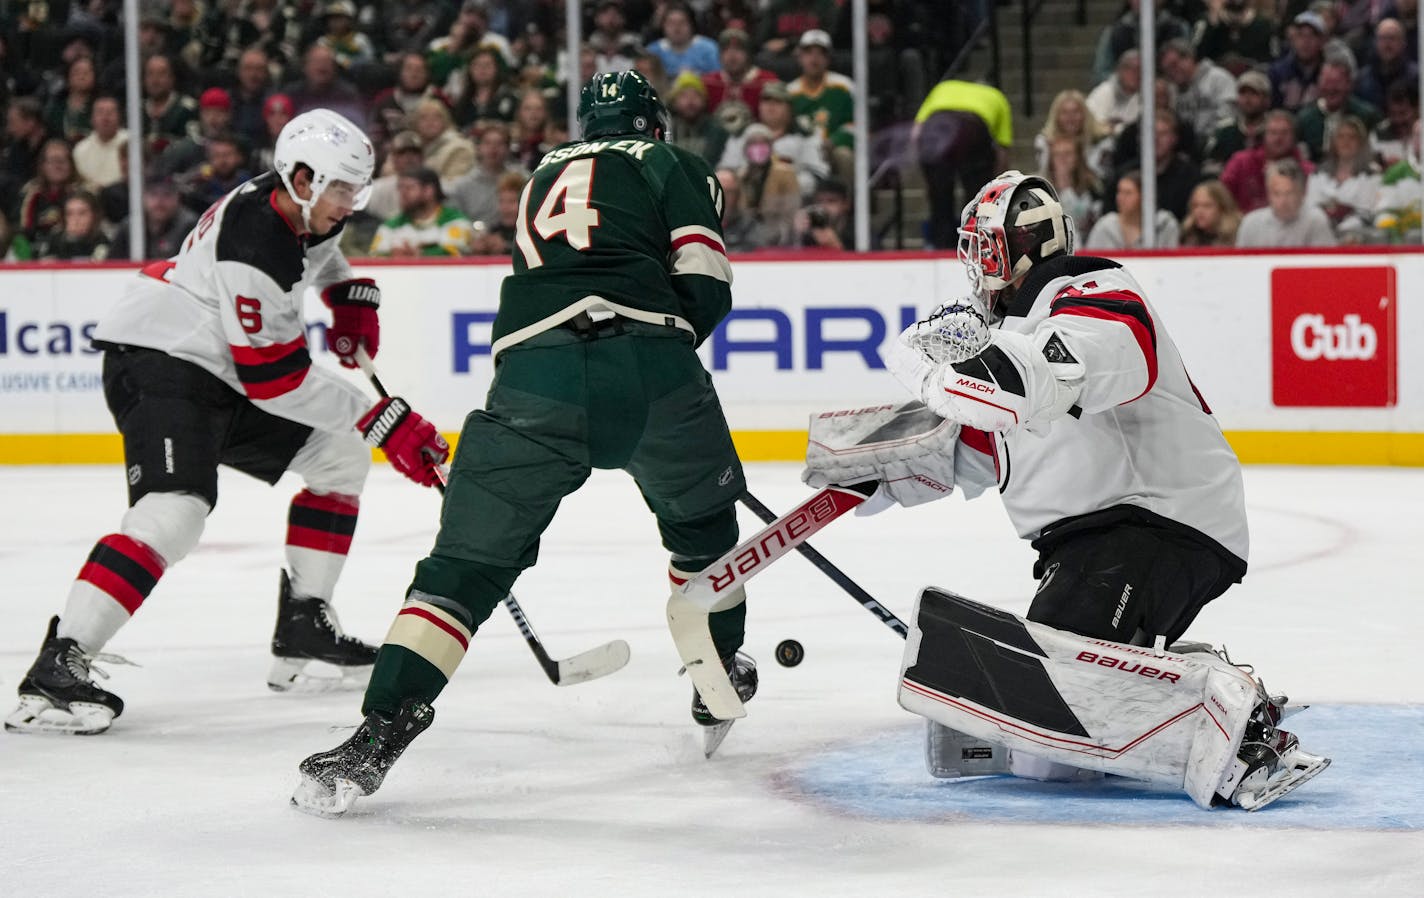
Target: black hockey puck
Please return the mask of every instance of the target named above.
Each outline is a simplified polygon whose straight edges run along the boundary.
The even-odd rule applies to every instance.
[[[776,648],[775,655],[777,662],[784,667],[794,667],[800,664],[805,655],[804,647],[797,641],[793,639],[786,639],[779,643]]]

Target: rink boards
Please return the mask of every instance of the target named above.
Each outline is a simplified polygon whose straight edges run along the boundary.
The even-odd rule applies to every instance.
[[[1270,253],[1124,254],[1123,258],[1187,361],[1190,374],[1245,462],[1424,465],[1424,253],[1388,249]],[[716,380],[740,449],[748,460],[787,460],[801,457],[808,414],[899,399],[904,393],[885,370],[881,354],[901,329],[939,303],[968,291],[960,263],[948,256],[897,253],[872,256],[783,254],[735,258],[734,312],[699,350]],[[99,357],[87,337],[105,309],[136,275],[133,265],[95,266],[28,265],[0,267],[0,464],[117,462],[121,448],[102,398]],[[490,331],[507,260],[360,265],[357,272],[375,277],[384,292],[382,344],[377,362],[384,382],[448,431],[456,431],[466,412],[482,403],[491,374]],[[309,344],[318,363],[333,364],[324,343],[325,309],[309,295]]]

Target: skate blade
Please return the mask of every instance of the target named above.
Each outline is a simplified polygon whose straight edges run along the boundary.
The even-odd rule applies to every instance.
[[[360,796],[365,794],[358,786],[346,779],[336,779],[333,789],[328,789],[317,780],[303,774],[302,779],[290,799],[291,805],[305,813],[326,819],[335,819],[345,814]]]
[[[1236,803],[1248,812],[1261,809],[1293,791],[1325,770],[1331,764],[1331,759],[1297,751],[1298,758],[1290,767],[1281,771],[1258,792],[1240,795]]]
[[[272,691],[285,693],[289,692],[301,694],[365,690],[374,665],[350,666],[339,666],[309,659],[296,659],[275,657],[267,676],[267,685]]]
[[[736,720],[725,720],[703,728],[704,744],[704,757],[710,759],[725,739]]]
[[[11,732],[46,735],[92,735],[104,732],[109,728],[114,718],[112,710],[106,706],[77,702],[71,703],[68,711],[56,707],[45,697],[32,695],[20,696],[20,706],[5,719],[4,728]]]

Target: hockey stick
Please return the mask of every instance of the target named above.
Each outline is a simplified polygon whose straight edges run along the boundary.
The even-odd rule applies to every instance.
[[[626,665],[630,657],[630,649],[625,640],[614,640],[565,659],[553,659],[533,629],[513,592],[504,595],[503,602],[540,666],[552,683],[558,686],[574,685],[612,674]],[[389,398],[390,394],[381,382],[365,349],[361,346],[356,349],[355,358],[362,371],[382,398]],[[443,495],[446,485],[446,470],[437,467],[439,478],[435,486]]]
[[[819,570],[903,639],[908,637],[908,627],[905,622],[885,607],[807,542],[803,542],[795,547],[797,551]],[[767,525],[776,521],[776,514],[749,492],[743,493],[738,499]]]
[[[671,594],[667,607],[669,629],[687,671],[711,714],[724,721],[745,716],[745,709],[720,661],[708,627],[708,614],[735,605],[741,585],[801,544],[832,521],[861,504],[877,486],[869,483],[845,487],[833,485],[826,487],[746,541],[734,547]]]

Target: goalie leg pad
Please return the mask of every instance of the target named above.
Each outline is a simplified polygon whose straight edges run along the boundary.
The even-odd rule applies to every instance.
[[[906,709],[968,735],[1000,743],[1010,749],[1056,763],[1170,785],[1185,790],[1198,805],[1207,808],[1232,767],[1251,713],[1259,701],[1256,683],[1247,674],[1214,655],[1162,653],[1063,632],[931,587],[922,592],[917,602],[903,666],[898,700]]]

